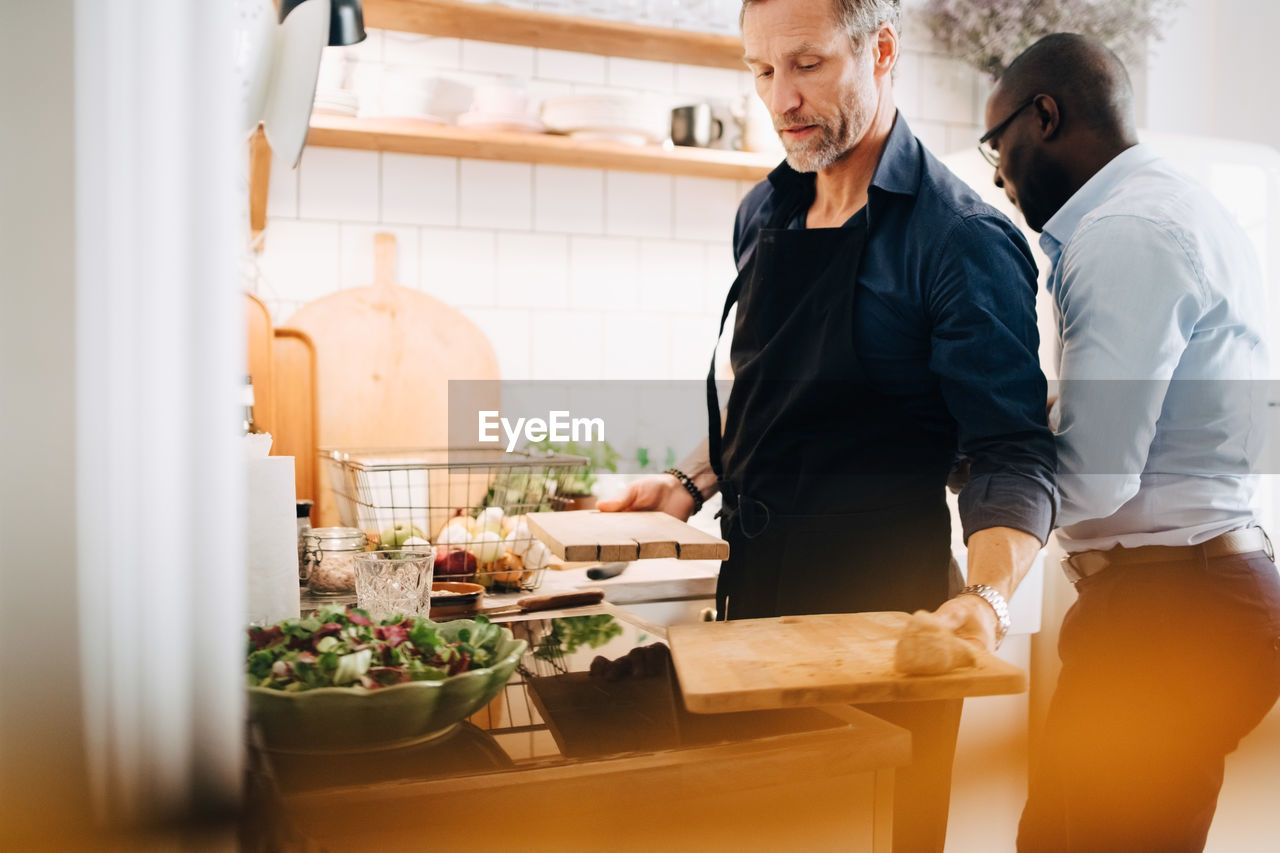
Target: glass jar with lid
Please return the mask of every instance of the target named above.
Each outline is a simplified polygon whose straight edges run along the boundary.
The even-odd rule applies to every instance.
[[[320,595],[338,595],[353,592],[355,588],[355,556],[366,549],[366,537],[363,531],[357,528],[342,527],[312,528],[304,537],[304,561],[306,565],[308,589],[313,593]]]

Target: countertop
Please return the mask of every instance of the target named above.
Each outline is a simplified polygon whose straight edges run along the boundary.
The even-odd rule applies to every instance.
[[[610,612],[587,617],[528,619],[508,625],[531,645],[510,683],[491,705],[443,736],[422,744],[349,756],[293,755],[255,751],[258,784],[267,792],[269,831],[323,841],[326,849],[356,849],[399,834],[444,841],[439,814],[456,815],[456,803],[439,813],[429,805],[448,792],[466,790],[473,802],[513,799],[500,817],[520,816],[522,831],[533,832],[525,805],[541,797],[537,815],[552,815],[565,800],[550,793],[558,789],[591,792],[591,808],[600,816],[613,810],[636,811],[633,795],[642,795],[649,810],[655,797],[678,798],[666,806],[683,810],[691,799],[711,798],[690,820],[715,813],[715,803],[761,795],[776,806],[793,793],[804,800],[790,808],[819,808],[823,790],[809,790],[815,767],[822,766],[820,789],[830,789],[832,778],[849,775],[854,795],[866,809],[831,809],[837,816],[814,813],[811,826],[851,819],[853,824],[827,827],[830,832],[873,832],[876,793],[885,794],[886,774],[909,759],[909,735],[903,730],[851,708],[817,708],[699,716],[685,711],[661,632],[611,607]],[[637,850],[660,842],[662,827],[636,828]],[[593,659],[636,661],[643,654],[643,665],[612,664],[612,673],[589,673]],[[735,837],[737,830],[713,822],[707,829],[712,838]],[[795,822],[773,808],[779,833]],[[568,820],[578,806],[568,806],[561,818]],[[886,830],[882,812],[878,833],[882,841]],[[554,835],[556,822],[548,820],[546,831]]]

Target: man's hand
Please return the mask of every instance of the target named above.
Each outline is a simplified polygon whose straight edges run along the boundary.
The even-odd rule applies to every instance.
[[[998,620],[994,610],[988,602],[976,595],[969,594],[955,597],[943,603],[936,612],[939,621],[947,628],[963,639],[973,642],[989,652],[994,652],[996,645],[996,633]]]
[[[993,527],[976,531],[969,536],[966,583],[989,585],[1009,601],[1042,547],[1038,538],[1021,530],[1005,527]],[[975,595],[960,595],[942,604],[935,613],[944,624],[962,638],[976,643],[989,651],[994,651],[998,619],[992,606],[984,599]]]
[[[630,484],[625,492],[616,499],[599,501],[598,509],[603,512],[658,510],[684,521],[688,520],[692,512],[694,502],[692,496],[674,476],[667,474],[662,474],[644,478]]]

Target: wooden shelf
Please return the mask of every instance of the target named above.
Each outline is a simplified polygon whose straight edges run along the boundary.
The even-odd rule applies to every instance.
[[[742,41],[736,36],[700,33],[589,18],[568,16],[453,0],[365,0],[363,7],[365,25],[372,27],[433,35],[623,57],[745,70]]]
[[[307,145],[590,168],[754,181],[764,178],[777,164],[781,158],[766,154],[679,147],[668,148],[655,145],[638,146],[598,141],[584,141],[558,135],[489,131],[435,124],[407,119],[361,119],[319,114],[313,115]]]

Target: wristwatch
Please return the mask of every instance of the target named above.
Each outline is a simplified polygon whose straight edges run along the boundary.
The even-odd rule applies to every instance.
[[[961,595],[973,595],[981,598],[987,602],[995,612],[997,619],[995,642],[997,649],[1010,629],[1011,621],[1006,600],[1000,592],[986,584],[976,584],[966,586],[957,593],[957,597]]]

